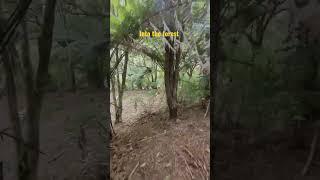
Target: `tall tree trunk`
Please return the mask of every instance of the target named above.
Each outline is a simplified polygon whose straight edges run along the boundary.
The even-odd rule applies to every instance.
[[[110,105],[110,79],[111,73],[110,64],[111,60],[110,53],[109,53],[111,48],[110,47],[110,17],[109,15],[106,19],[106,25],[107,23],[106,32],[106,39],[109,40],[107,44],[107,51],[108,53],[105,66],[106,74],[106,84],[105,82],[106,88],[106,100],[107,104],[106,115],[106,125],[108,131],[109,129],[110,133],[106,133],[106,140],[109,144],[111,136],[111,129],[110,127],[112,126],[111,118]],[[105,180],[110,180],[110,161],[110,150],[112,149],[107,149],[110,147],[108,143],[107,145],[106,160],[107,164],[105,170],[105,176],[106,176]],[[110,8],[110,0],[106,0],[104,8],[105,7],[104,11],[105,13],[109,12]]]
[[[177,113],[177,91],[178,81],[179,71],[179,67],[181,52],[180,46],[176,48],[176,52],[175,52],[171,49],[169,45],[165,44],[165,53],[164,72],[165,86],[167,103],[169,110],[169,118],[172,119],[176,119],[178,114]],[[170,38],[166,38],[170,43],[171,46],[174,47],[174,40],[170,40]]]
[[[118,112],[118,102],[116,96],[117,96],[116,93],[116,86],[117,88],[118,90],[119,86],[118,84],[118,88],[117,86],[118,78],[118,65],[115,70],[114,70],[115,72],[113,76],[112,74],[111,81],[111,87],[113,102],[115,114],[115,122],[116,124],[119,123]],[[117,47],[115,50],[116,60],[117,63],[119,60],[119,51]],[[116,81],[117,79],[117,83]]]
[[[116,119],[115,123],[119,123],[121,122],[120,113],[119,115],[120,111],[119,108],[120,110],[119,103],[121,101],[119,101],[121,88],[120,81],[119,69],[116,69],[116,80],[115,84],[117,85],[117,99],[116,97],[117,106],[115,114],[115,121]]]
[[[113,101],[114,110],[115,114],[117,113],[118,106],[117,102],[116,93],[115,89],[116,87],[115,77],[113,75],[111,78],[111,90]],[[115,123],[118,123],[116,117],[116,114],[115,116]]]
[[[13,62],[14,59],[10,58],[10,53],[7,51],[5,51],[2,57],[2,60],[4,64],[5,73],[6,77],[6,86],[8,101],[9,111],[9,115],[11,123],[13,127],[13,133],[15,137],[20,140],[15,142],[17,158],[17,165],[16,169],[18,176],[20,175],[21,163],[20,163],[22,159],[22,154],[21,156],[24,147],[23,144],[22,131],[21,124],[19,120],[18,111],[18,101],[16,91],[15,77],[13,68],[10,62]]]
[[[127,49],[124,53],[125,53],[125,58],[122,74],[121,85],[119,89],[118,90],[118,108],[116,120],[119,122],[123,121],[122,120],[122,114],[123,106],[122,104],[123,100],[123,96],[126,85],[127,65],[128,67],[129,53]],[[119,81],[118,82],[119,84]]]
[[[152,82],[152,89],[157,89],[157,64],[154,64],[154,66],[151,74]]]
[[[24,80],[26,87],[26,101],[27,113],[26,117],[27,117],[26,123],[24,123],[25,127],[23,128],[26,132],[23,137],[25,143],[29,143],[35,145],[38,143],[36,139],[31,138],[37,138],[33,131],[38,132],[38,127],[30,118],[31,113],[34,107],[33,100],[35,96],[34,86],[33,71],[30,56],[29,38],[28,35],[27,25],[26,21],[23,21],[22,26],[23,33],[22,52],[22,58],[24,69]],[[34,150],[32,150],[23,148],[18,154],[19,160],[19,179],[23,179],[28,177],[31,178],[36,178],[37,170],[37,164],[33,164],[31,161],[35,160],[37,163],[38,152],[30,152]],[[38,147],[37,145],[33,147]]]
[[[219,64],[221,56],[220,55],[220,23],[221,19],[220,15],[221,9],[221,0],[213,0],[213,2],[209,4],[212,5],[213,15],[211,19],[210,19],[213,29],[213,35],[211,39],[210,38],[210,42],[213,46],[212,47],[212,55],[210,61],[211,61],[210,66],[210,98],[211,96],[210,105],[210,132],[214,132],[214,126],[213,126],[215,111],[216,97],[218,86],[217,88],[218,82],[217,84],[218,76]],[[210,136],[210,148],[212,153],[215,149],[215,144],[214,140],[212,136]],[[211,169],[210,174],[210,179],[215,179],[214,174],[218,173]],[[214,165],[214,157],[210,157],[210,163]]]
[[[39,63],[35,81],[34,85],[31,80],[27,84],[27,110],[26,121],[28,125],[27,132],[27,136],[24,142],[30,145],[35,149],[39,149],[39,123],[43,97],[44,93],[44,89],[48,80],[48,71],[50,59],[52,43],[53,30],[55,18],[55,12],[56,0],[47,0],[45,5],[44,16],[41,32],[38,43],[39,43]],[[36,180],[38,179],[37,175],[38,169],[39,151],[29,149],[24,155],[23,159],[25,167],[24,171],[20,175],[20,180]]]
[[[70,83],[70,88],[73,93],[77,92],[76,91],[76,84],[75,75],[74,66],[72,60],[70,48],[70,45],[68,41],[69,40],[65,40],[65,41],[67,45],[66,49],[67,51],[67,55],[69,71]],[[70,32],[69,28],[67,24],[66,16],[65,13],[67,12],[60,12],[64,14],[63,15],[64,26],[66,30],[67,36],[68,39],[70,39]]]

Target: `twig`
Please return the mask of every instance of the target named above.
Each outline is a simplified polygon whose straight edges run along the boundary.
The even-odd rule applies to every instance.
[[[61,157],[62,157],[65,151],[64,149],[63,151],[54,156],[51,160],[48,161],[49,164],[57,160]]]
[[[186,151],[189,156],[193,159],[195,159],[192,153],[185,147],[183,147],[183,150]]]
[[[319,133],[318,127],[316,130],[315,128],[315,131],[311,145],[310,150],[309,156],[305,165],[302,171],[302,175],[305,176],[308,171],[314,157],[314,156],[316,149],[317,142]]]
[[[206,111],[204,115],[204,120],[206,118],[210,109],[210,100],[209,100]]]
[[[0,135],[0,136],[3,135],[4,135],[13,139],[18,142],[22,143],[25,147],[29,147],[28,148],[36,151],[40,153],[40,154],[47,155],[47,154],[42,151],[38,148],[33,146],[30,144],[26,143],[20,138],[14,136],[10,134],[5,132],[1,132]]]
[[[181,157],[183,158],[186,165],[186,169],[187,169],[192,179],[194,179],[194,177],[191,171],[190,167],[187,162],[184,156]]]
[[[128,177],[128,180],[131,180],[132,176],[138,167],[139,165],[139,161],[131,172]]]
[[[166,131],[162,132],[164,133],[156,134],[156,135],[145,138],[138,141],[136,143],[145,141],[159,136],[166,134]],[[126,143],[126,146],[131,144],[132,143],[128,143],[127,145]]]

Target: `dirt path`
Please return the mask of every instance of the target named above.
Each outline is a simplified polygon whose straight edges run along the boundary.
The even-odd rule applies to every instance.
[[[209,166],[209,119],[203,119],[204,110],[198,107],[181,109],[178,122],[171,122],[167,120],[167,114],[163,111],[142,114],[140,118],[134,123],[129,126],[126,131],[121,131],[113,141],[112,146],[112,164],[111,177],[115,180],[122,180],[131,176],[131,180],[171,180],[204,179],[208,179],[210,169]]]

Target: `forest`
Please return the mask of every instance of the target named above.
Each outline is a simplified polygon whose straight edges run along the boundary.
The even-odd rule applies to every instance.
[[[210,21],[210,1],[199,0],[195,1],[167,1],[157,0],[123,1],[111,0],[110,21],[111,45],[110,49],[111,63],[111,102],[115,134],[112,138],[111,147],[111,178],[120,180],[126,178],[134,180],[143,179],[209,179],[210,168],[209,163],[210,148],[209,143],[209,98],[210,93],[209,89]]]
[[[34,180],[41,179],[91,179],[120,179],[209,179],[209,156],[210,152],[209,141],[209,97],[210,1],[199,0],[195,1],[142,0],[138,1],[118,0],[107,1],[63,0],[22,1],[2,0],[0,6],[1,16],[0,103],[0,179]],[[157,31],[169,34],[176,31],[179,36],[155,37],[151,38],[139,37],[139,31]]]
[[[74,180],[95,180],[192,179],[301,180],[314,180],[320,177],[319,133],[320,117],[319,95],[320,83],[319,71],[320,11],[320,0],[178,0],[40,0],[0,0],[0,180]],[[179,36],[141,37],[139,33],[153,31],[169,33],[176,32]]]
[[[213,146],[210,150],[214,152],[212,171],[214,179],[257,179],[262,180],[266,179],[285,180],[299,179],[308,180],[319,178],[319,145],[318,141],[319,125],[319,55],[320,24],[318,20],[320,5],[319,0],[272,0],[268,1],[258,0],[253,1],[249,0],[239,1],[227,0],[213,1],[212,28],[212,40],[213,44],[211,50],[212,73],[210,77],[213,82],[211,98],[214,102],[214,115],[211,120],[211,132],[213,136]]]

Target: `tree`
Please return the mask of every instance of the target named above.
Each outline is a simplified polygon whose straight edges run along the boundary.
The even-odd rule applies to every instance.
[[[121,81],[120,78],[119,72],[121,68],[121,66],[118,65],[115,73],[113,74],[112,79],[112,91],[113,101],[115,109],[115,123],[120,123],[122,120],[122,113],[123,107],[122,103],[124,91],[126,86],[126,82],[127,70],[129,58],[129,52],[127,48],[123,53],[124,57],[123,68],[122,68],[121,77]],[[119,50],[120,49],[116,48],[116,62],[121,61],[121,60],[123,56],[119,57]],[[117,92],[115,91],[117,88]]]
[[[41,27],[41,33],[38,41],[39,49],[39,61],[38,68],[34,71],[31,64],[29,49],[28,31],[26,21],[22,25],[23,32],[22,51],[22,58],[24,69],[24,75],[26,87],[26,127],[21,127],[20,121],[18,115],[18,110],[17,91],[15,81],[16,75],[14,69],[13,62],[18,60],[14,58],[15,52],[12,52],[14,44],[12,44],[10,50],[7,48],[3,59],[6,71],[6,77],[9,110],[9,114],[14,130],[14,136],[16,139],[16,149],[18,164],[17,162],[18,175],[20,180],[36,180],[37,178],[38,163],[40,151],[39,150],[39,123],[43,97],[45,92],[44,89],[48,80],[48,68],[50,60],[55,13],[56,0],[47,0],[45,4],[43,19],[43,23]],[[23,134],[23,128],[27,132]]]
[[[175,2],[163,0],[165,1],[160,1],[157,3],[163,4],[162,9],[160,7],[160,12],[164,9],[168,9],[170,10],[165,11],[163,18],[164,18],[163,25],[160,29],[164,31],[172,31],[170,32],[178,31],[180,35],[177,37],[165,37],[164,54],[164,74],[165,88],[167,103],[169,111],[169,119],[176,119],[178,115],[177,109],[178,104],[177,99],[177,90],[179,77],[181,57],[182,50],[181,49],[181,44],[184,39],[184,28],[186,20],[184,21],[180,19],[187,19],[184,14],[179,11],[179,6],[183,6],[179,2],[173,3]],[[169,9],[175,6],[177,9]]]

